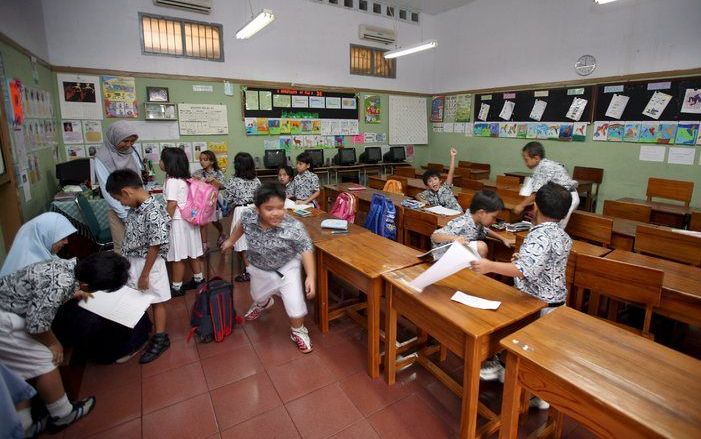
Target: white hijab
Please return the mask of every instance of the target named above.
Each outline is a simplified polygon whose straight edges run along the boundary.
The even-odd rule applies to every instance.
[[[133,147],[125,151],[121,151],[116,147],[121,141],[135,135],[138,139],[138,135],[133,127],[133,124],[128,121],[119,121],[110,125],[105,134],[104,147],[98,150],[96,157],[105,167],[109,173],[119,169],[131,169],[139,175],[141,171],[141,164],[137,162],[133,156],[134,151]]]

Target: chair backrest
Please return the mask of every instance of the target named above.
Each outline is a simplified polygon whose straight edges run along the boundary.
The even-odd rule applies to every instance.
[[[511,176],[500,175],[496,177],[496,187],[499,188],[514,190],[520,190],[520,181],[519,177]]]
[[[443,171],[445,167],[443,164],[439,163],[428,163],[427,165],[427,169],[429,170],[433,170],[439,172],[443,172]]]
[[[602,183],[603,179],[604,169],[600,168],[585,167],[579,166],[575,166],[573,172],[573,178],[576,180],[587,180],[595,182],[598,185]]]
[[[701,237],[695,236],[688,234],[677,232],[667,228],[639,225],[636,229],[636,233],[634,247],[635,252],[654,256],[694,266],[701,266]]]
[[[603,258],[580,254],[576,260],[574,281],[577,297],[581,297],[585,290],[618,300],[645,306],[645,317],[641,334],[651,339],[650,328],[653,308],[660,304],[664,271]],[[592,315],[597,315],[598,309],[598,300],[590,300],[587,312]]]
[[[438,227],[438,216],[434,214],[415,209],[404,209],[403,216],[403,220],[404,244],[410,247],[422,250],[426,250],[430,249],[430,236]],[[419,240],[426,242],[426,245],[414,245],[411,238],[412,234],[417,234],[426,239]]]
[[[459,161],[458,163],[458,167],[463,168],[470,168],[472,163],[468,161]]]
[[[689,226],[689,230],[697,231],[701,231],[701,211],[692,211]]]
[[[491,171],[491,165],[487,163],[480,163],[472,162],[470,166],[470,168],[475,169]]]
[[[83,196],[82,194],[78,194],[76,198],[77,203],[80,211],[93,237],[97,242],[101,242],[101,237],[102,235],[100,226],[96,216],[90,203],[88,199]]]
[[[650,206],[640,204],[609,200],[604,200],[603,215],[606,216],[625,219],[642,222],[649,223],[652,209]]]
[[[465,210],[469,208],[475,193],[471,191],[463,191],[457,195],[457,200],[462,209]]]
[[[395,167],[394,170],[394,175],[396,175],[411,178],[415,178],[416,176],[416,169],[412,167]]]
[[[463,180],[468,180],[473,178],[472,174],[471,169],[467,168],[459,168],[459,167],[454,169],[454,176],[458,176],[463,178]]]
[[[686,207],[689,207],[693,192],[694,183],[690,181],[673,180],[650,177],[648,180],[646,195],[648,201],[652,201],[652,198],[655,197],[674,200],[683,202]]]
[[[608,247],[611,243],[612,232],[613,228],[613,219],[601,216],[593,213],[576,210],[572,212],[565,231],[572,237],[591,242]]]
[[[475,191],[479,191],[483,189],[485,185],[481,182],[477,180],[467,179],[463,179],[461,182],[460,187],[466,189],[474,190]]]

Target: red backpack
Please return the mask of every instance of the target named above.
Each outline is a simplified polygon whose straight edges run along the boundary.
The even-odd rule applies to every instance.
[[[217,205],[218,191],[215,187],[208,183],[197,179],[188,179],[188,195],[186,203],[180,210],[182,218],[191,223],[198,226],[209,223],[213,217]]]
[[[356,195],[347,192],[342,192],[337,197],[329,213],[333,216],[340,219],[348,221],[350,223],[354,222],[358,204]]]

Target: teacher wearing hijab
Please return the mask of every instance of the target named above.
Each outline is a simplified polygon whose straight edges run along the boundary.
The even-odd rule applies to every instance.
[[[132,123],[127,121],[118,121],[109,126],[105,136],[104,145],[97,153],[95,159],[95,169],[103,197],[110,207],[108,214],[109,224],[115,252],[121,254],[124,232],[124,220],[127,215],[127,209],[110,195],[105,189],[107,179],[112,172],[119,169],[129,169],[140,175],[142,168],[141,158],[133,146],[138,137]]]

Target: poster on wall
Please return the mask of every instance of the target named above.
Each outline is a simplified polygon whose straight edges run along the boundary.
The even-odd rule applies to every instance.
[[[457,122],[471,122],[471,106],[472,96],[469,94],[461,94],[456,96],[456,104],[457,106],[455,120]]]
[[[220,168],[221,168],[222,172],[226,172],[228,165],[228,148],[226,142],[208,142],[208,149],[215,153],[216,158]]]
[[[103,119],[102,104],[102,97],[99,77],[97,76],[74,74],[57,74],[57,78],[59,94],[59,101],[62,119]]]
[[[369,95],[364,97],[365,119],[366,123],[371,124],[377,124],[381,123],[381,101],[380,96],[376,95]]]
[[[122,118],[138,118],[135,81],[133,77],[102,76],[105,114],[107,117]]]
[[[181,135],[217,135],[228,134],[227,105],[203,104],[193,104],[183,103],[178,105],[179,119],[179,127]]]
[[[102,122],[98,120],[82,120],[83,130],[83,135],[86,143],[100,143],[103,141],[102,128]]]
[[[82,125],[80,120],[63,120],[62,122],[63,142],[66,144],[79,144],[83,143]]]
[[[11,105],[10,107],[12,112],[11,116],[11,120],[14,125],[22,125],[24,118],[24,111],[22,95],[23,93],[22,86],[22,82],[19,80],[9,80],[8,82]]]
[[[438,123],[443,122],[444,100],[444,96],[434,96],[432,100],[431,113],[431,122]]]

